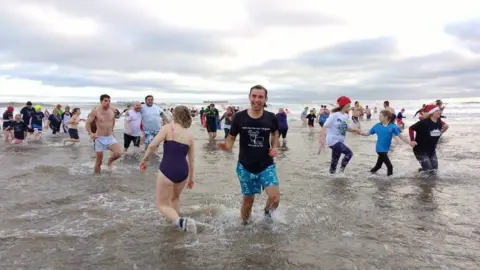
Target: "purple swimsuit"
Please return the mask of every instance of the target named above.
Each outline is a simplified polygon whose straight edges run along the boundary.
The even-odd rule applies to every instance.
[[[174,141],[174,125],[170,124],[171,129],[170,129],[172,136],[172,140],[164,140],[164,148],[163,157],[159,167],[160,171],[170,180],[175,183],[180,183],[184,181],[188,178],[189,170],[189,166],[186,157],[189,151],[189,145],[181,143]]]

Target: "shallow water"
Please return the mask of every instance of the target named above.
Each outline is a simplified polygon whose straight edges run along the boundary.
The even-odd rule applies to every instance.
[[[159,158],[152,158],[148,173],[140,174],[138,168],[141,152],[122,156],[112,173],[104,172],[99,176],[92,175],[94,153],[85,133],[81,131],[82,142],[78,145],[64,147],[60,144],[64,137],[46,136],[42,142],[32,142],[23,147],[1,146],[0,161],[2,172],[0,176],[0,269],[480,269],[479,183],[476,170],[480,156],[480,148],[477,142],[480,125],[473,121],[451,120],[450,129],[439,144],[438,155],[441,168],[437,180],[422,179],[417,173],[418,164],[409,146],[396,143],[390,157],[394,166],[394,176],[388,179],[384,168],[373,178],[368,172],[377,159],[374,150],[375,137],[348,136],[347,143],[355,153],[344,175],[332,177],[328,172],[330,149],[317,154],[318,128],[312,132],[292,122],[287,144],[282,147],[276,160],[281,187],[281,205],[271,221],[264,219],[262,210],[266,199],[263,194],[256,201],[252,224],[243,227],[239,222],[240,189],[235,173],[238,144],[232,153],[222,152],[206,139],[205,131],[195,124],[197,172],[195,188],[182,193],[182,213],[197,219],[197,234],[180,232],[160,214],[154,204],[154,187]],[[362,122],[366,130],[373,122]]]

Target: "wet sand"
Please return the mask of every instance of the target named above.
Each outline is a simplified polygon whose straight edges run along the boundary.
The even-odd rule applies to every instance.
[[[26,147],[5,146],[1,142],[0,209],[0,269],[480,269],[480,211],[480,186],[477,175],[480,153],[477,131],[480,127],[479,123],[452,121],[450,129],[437,148],[441,168],[437,180],[424,180],[416,173],[419,166],[408,145],[396,145],[390,157],[394,166],[394,177],[387,179],[385,167],[379,171],[378,176],[370,177],[368,171],[376,162],[375,137],[348,136],[347,143],[355,154],[344,175],[332,177],[328,172],[330,150],[317,154],[318,126],[315,132],[300,127],[298,122],[291,123],[287,144],[281,147],[277,162],[281,188],[281,204],[272,221],[264,219],[262,210],[266,199],[264,195],[257,198],[252,225],[242,226],[239,221],[240,189],[235,172],[239,141],[231,154],[222,152],[208,139],[205,131],[197,124],[193,127],[196,138],[196,188],[183,192],[181,211],[198,221],[196,234],[180,232],[160,214],[154,203],[154,187],[159,158],[152,158],[148,172],[141,175],[137,169],[142,153],[127,154],[118,161],[112,173],[105,171],[99,176],[93,175],[94,151],[84,132],[80,134],[82,141],[79,145],[62,147],[61,142],[65,137],[46,136],[42,142],[32,142]],[[377,121],[362,122],[365,130]],[[120,130],[116,136],[123,143]]]

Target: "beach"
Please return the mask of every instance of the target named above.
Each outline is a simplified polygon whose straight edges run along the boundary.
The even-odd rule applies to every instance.
[[[264,218],[263,211],[266,195],[258,196],[254,207],[252,224],[241,226],[239,211],[242,196],[235,171],[238,154],[238,138],[232,152],[222,152],[209,138],[196,117],[192,128],[196,143],[196,161],[195,188],[183,192],[181,200],[181,213],[197,221],[197,233],[183,233],[161,216],[154,203],[156,174],[162,151],[160,146],[159,157],[152,157],[148,171],[142,175],[137,167],[144,152],[131,150],[117,161],[112,172],[103,171],[101,175],[93,175],[94,152],[84,127],[80,127],[80,144],[63,147],[62,141],[66,136],[55,136],[46,131],[42,142],[31,141],[25,146],[7,146],[0,142],[0,162],[2,169],[0,176],[0,216],[0,269],[480,269],[480,211],[480,183],[478,179],[480,103],[448,104],[445,113],[450,129],[442,137],[437,149],[440,166],[437,179],[424,179],[418,173],[419,165],[409,145],[394,142],[393,150],[389,155],[394,167],[394,176],[387,178],[385,166],[374,177],[368,172],[376,162],[375,136],[363,137],[348,133],[346,143],[352,150],[354,155],[344,174],[332,176],[328,171],[331,151],[326,148],[318,155],[319,126],[312,130],[302,126],[298,118],[304,105],[273,105],[272,111],[281,106],[292,109],[287,143],[281,146],[276,162],[280,184],[281,202],[271,221]],[[392,104],[398,112],[401,107],[407,108],[406,127],[414,123],[412,116],[420,104]],[[123,146],[123,119],[118,119],[114,135]],[[365,132],[378,121],[378,114],[374,114],[371,121],[361,121],[362,128]],[[92,106],[82,106],[82,116],[86,115]],[[217,142],[224,137],[221,130]]]

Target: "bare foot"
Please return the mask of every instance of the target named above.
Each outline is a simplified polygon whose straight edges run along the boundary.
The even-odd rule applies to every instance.
[[[109,161],[107,164],[108,169],[111,171],[113,171],[113,166],[114,168],[113,163],[113,162],[114,161],[110,160]]]

